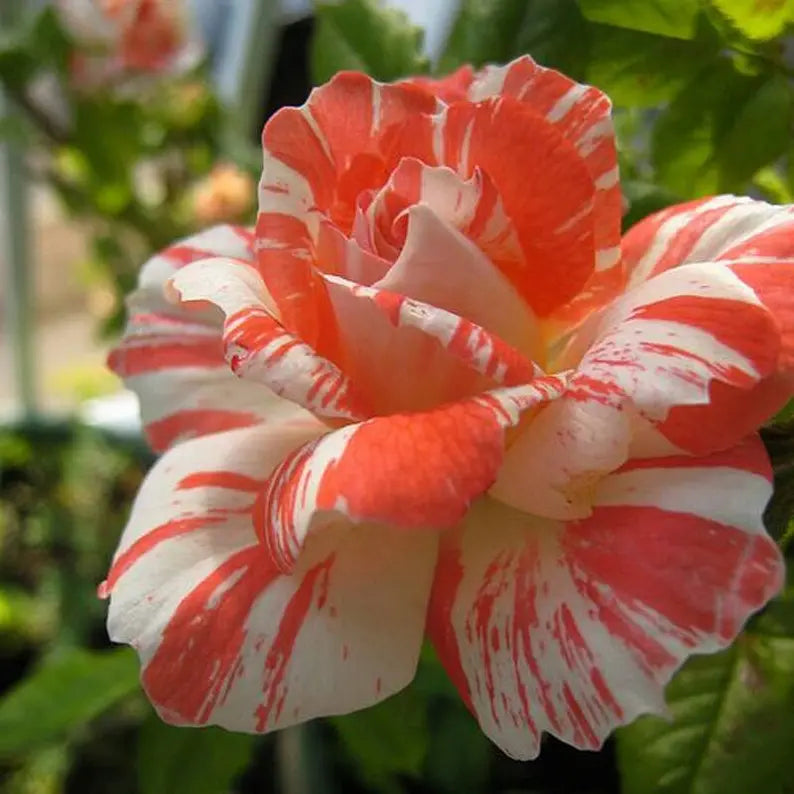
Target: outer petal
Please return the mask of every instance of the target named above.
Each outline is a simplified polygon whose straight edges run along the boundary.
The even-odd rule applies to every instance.
[[[715,651],[731,643],[750,613],[762,606],[781,586],[784,570],[779,550],[763,530],[761,515],[771,490],[768,462],[757,438],[711,458],[670,458],[631,463],[600,484],[592,517],[567,524],[538,519],[486,501],[474,510],[461,533],[448,536],[439,560],[428,619],[429,631],[449,672],[486,733],[510,756],[525,759],[537,756],[541,734],[545,730],[580,748],[597,749],[613,729],[645,712],[664,712],[663,687],[677,667],[691,654]]]
[[[565,384],[559,377],[542,378],[527,386],[499,390],[423,413],[398,414],[344,427],[297,450],[273,472],[257,509],[257,528],[276,565],[289,572],[300,559],[304,543],[311,529],[342,517],[356,523],[371,521],[401,529],[438,529],[454,526],[462,519],[472,501],[484,493],[495,478],[503,456],[505,431],[517,423],[523,413],[559,396]]]
[[[583,327],[558,365],[577,367],[565,397],[541,415],[521,434],[510,449],[493,494],[512,506],[557,519],[588,516],[592,488],[597,479],[620,465],[627,458],[638,418],[651,422],[664,436],[668,417],[676,425],[682,421],[680,413],[671,417],[672,410],[707,406],[715,417],[721,414],[726,422],[706,422],[686,437],[672,427],[671,438],[688,450],[701,452],[729,446],[757,427],[753,400],[762,395],[752,389],[775,372],[779,343],[776,323],[754,293],[728,269],[697,263],[666,272],[631,291]],[[712,404],[714,389],[726,387],[745,395],[746,417],[739,402],[722,397]]]
[[[312,538],[291,576],[274,569],[256,538],[251,517],[257,491],[278,460],[323,426],[312,423],[282,427],[262,426],[185,442],[170,450],[150,473],[140,493],[103,592],[111,594],[109,632],[114,641],[131,643],[142,658],[144,687],[163,718],[177,724],[218,724],[236,731],[263,732],[323,715],[341,713],[368,706],[404,687],[413,676],[423,633],[427,597],[435,558],[435,537],[430,534],[408,535],[369,525],[354,529],[337,524]]]
[[[142,269],[137,290],[128,298],[128,323],[122,340],[109,356],[109,365],[139,397],[146,434],[154,449],[162,450],[175,441],[187,437],[258,423],[292,410],[291,406],[258,385],[242,383],[233,377],[224,359],[221,333],[222,317],[213,307],[187,310],[167,302],[164,291],[167,283],[184,265],[206,257],[224,255],[244,261],[251,259],[252,233],[240,227],[219,226],[181,241],[151,258]]]
[[[687,263],[704,262],[763,255],[778,258],[792,255],[791,231],[794,226],[793,208],[772,205],[745,197],[724,195],[676,205],[647,217],[630,229],[622,241],[623,257],[629,276],[630,285],[636,285],[664,271]]]

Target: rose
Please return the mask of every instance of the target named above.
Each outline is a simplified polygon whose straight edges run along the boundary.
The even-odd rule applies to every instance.
[[[532,758],[545,730],[579,747],[597,748],[615,726],[663,707],[663,686],[687,656],[724,648],[782,584],[783,563],[760,518],[771,490],[769,464],[754,429],[790,395],[792,209],[728,196],[672,208],[641,223],[620,244],[620,194],[608,99],[524,57],[505,67],[458,73],[447,81],[379,85],[361,74],[343,73],[313,92],[305,107],[282,109],[266,124],[256,232],[222,226],[180,243],[147,263],[131,304],[130,327],[110,363],[140,395],[149,439],[166,453],[144,482],[106,583],[111,638],[134,645],[142,659],[144,688],[162,716],[170,722],[263,731],[367,706],[399,690],[412,679],[425,634],[488,736],[513,757]]]
[[[199,52],[197,41],[189,39],[186,13],[183,3],[163,0],[56,0],[56,7],[63,25],[80,48],[73,55],[71,62],[72,77],[77,86],[89,87],[106,82],[121,75],[140,73],[182,70],[194,63]]]

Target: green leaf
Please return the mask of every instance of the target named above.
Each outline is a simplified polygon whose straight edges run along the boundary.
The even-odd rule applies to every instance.
[[[477,67],[489,62],[502,63],[510,60],[514,55],[516,38],[532,5],[528,0],[464,0],[452,28],[438,71],[448,72],[467,62]]]
[[[429,738],[425,701],[413,688],[409,688],[371,708],[346,716],[332,718],[330,722],[338,733],[341,743],[353,763],[353,768],[368,790],[389,792],[400,791],[399,776],[418,776],[427,753]]]
[[[695,36],[700,5],[699,0],[579,0],[579,5],[584,16],[593,21],[675,38],[690,39]]]
[[[0,757],[22,754],[66,737],[72,731],[92,719],[124,697],[138,689],[138,664],[134,652],[124,649],[102,652],[92,652],[75,649],[64,653],[39,668],[6,694],[0,701]]]
[[[656,123],[652,137],[651,156],[659,183],[683,197],[696,197],[712,193],[743,189],[756,171],[780,157],[787,146],[791,109],[791,95],[784,79],[776,75],[753,77],[737,73],[726,60],[717,62],[696,74]]]
[[[689,41],[604,25],[593,26],[591,59],[586,80],[606,92],[615,104],[636,107],[649,107],[671,99],[692,79],[692,75],[700,70],[716,56],[719,44],[716,40],[708,41],[701,39]]]
[[[141,794],[221,794],[231,790],[233,781],[248,766],[256,736],[230,733],[219,728],[178,728],[165,724],[153,713],[141,729],[138,747],[138,763]]]
[[[385,7],[375,0],[344,0],[340,3],[319,3],[315,12],[315,30],[311,50],[311,68],[314,84],[322,84],[340,70],[360,70],[381,81],[390,81],[404,76],[427,72],[428,63],[421,50],[423,38],[422,31],[411,24],[408,18],[403,12]]]
[[[794,0],[740,0],[710,0],[712,6],[724,16],[736,29],[749,38],[759,40],[764,40],[776,37],[783,33],[786,27],[794,21]]]
[[[758,170],[782,157],[790,140],[793,109],[792,92],[787,79],[781,74],[774,73],[763,77],[759,86],[736,113],[735,119],[721,141],[718,151],[720,170],[720,192],[742,189]]]
[[[645,717],[618,732],[618,753],[624,794],[743,794],[757,791],[766,794],[783,794],[791,791],[790,785],[794,775],[794,756],[791,752],[791,740],[794,735],[794,613],[790,592],[787,597],[778,599],[731,648],[720,653],[691,659],[674,678],[667,690],[667,700],[673,719],[672,723],[656,717]]]
[[[589,57],[590,25],[582,18],[575,0],[464,0],[453,26],[445,51],[440,60],[439,73],[450,72],[466,62],[479,67],[486,63],[503,63],[524,54],[528,54],[545,66],[559,69],[575,79],[583,78]]]
[[[492,747],[475,720],[459,700],[447,704],[432,718],[429,751],[427,757],[425,778],[431,790],[442,794],[477,794],[489,790],[488,784]]]

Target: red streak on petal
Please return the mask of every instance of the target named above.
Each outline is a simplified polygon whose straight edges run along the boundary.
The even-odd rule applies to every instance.
[[[165,450],[174,440],[244,427],[263,422],[262,418],[252,413],[212,409],[187,409],[170,415],[150,423],[144,428],[151,447],[157,451]]]
[[[216,705],[228,693],[231,679],[242,674],[240,655],[247,633],[245,621],[256,599],[278,573],[268,568],[257,545],[236,552],[203,580],[182,600],[165,628],[157,651],[143,672],[142,680],[149,697],[166,718],[176,715],[180,720],[201,724],[208,722]]]
[[[177,484],[177,488],[181,490],[210,487],[220,488],[250,492],[256,492],[262,487],[262,481],[251,477],[228,471],[206,471],[194,473],[185,477]]]
[[[264,667],[265,677],[263,692],[265,699],[255,710],[257,720],[256,731],[264,731],[273,716],[277,721],[283,708],[287,693],[284,681],[296,640],[312,605],[317,584],[319,583],[320,593],[327,592],[330,570],[334,561],[334,554],[310,569],[304,574],[301,582],[285,608],[278,629],[266,658]],[[323,603],[318,605],[318,610],[326,603],[323,598]]]
[[[220,523],[224,520],[224,516],[198,516],[189,518],[175,519],[157,527],[143,535],[134,542],[114,560],[106,579],[99,587],[98,594],[101,599],[110,595],[113,588],[121,576],[125,573],[144,555],[151,551],[162,542],[207,526]]]

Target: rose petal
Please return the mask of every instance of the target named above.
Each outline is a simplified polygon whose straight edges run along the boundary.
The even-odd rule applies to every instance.
[[[258,386],[240,383],[233,377],[224,359],[222,337],[222,316],[213,306],[185,309],[168,302],[165,297],[165,285],[184,265],[208,257],[221,255],[243,260],[251,260],[252,232],[239,227],[218,226],[179,242],[152,257],[141,270],[138,287],[128,298],[128,323],[120,343],[109,355],[109,365],[139,397],[145,432],[152,447],[160,451],[179,439],[262,422],[291,410],[290,406]]]
[[[299,442],[317,432],[316,426],[244,429],[181,444],[169,451],[146,478],[104,590],[111,593],[109,632],[113,641],[130,643],[141,655],[143,686],[161,716],[170,723],[196,725],[217,724],[234,731],[263,732],[316,717],[347,712],[373,704],[404,687],[413,677],[423,634],[425,610],[435,556],[435,537],[425,534],[408,535],[373,526],[356,527],[355,535],[339,524],[312,538],[293,574],[285,577],[269,564],[266,553],[257,544],[251,513],[256,490],[275,464]]]
[[[342,518],[354,523],[374,522],[400,529],[436,530],[453,526],[460,521],[473,501],[485,492],[495,478],[504,454],[504,432],[518,422],[522,414],[557,397],[565,386],[559,378],[543,378],[530,385],[494,391],[424,413],[396,414],[345,427],[299,448],[276,468],[266,487],[257,511],[258,531],[278,568],[289,572],[299,560],[309,531]]]
[[[644,219],[629,230],[623,240],[623,255],[631,286],[639,284],[668,269],[689,263],[738,258],[759,253],[758,246],[762,238],[765,242],[765,254],[777,257],[790,254],[790,228],[794,222],[791,208],[771,205],[745,197],[724,195],[676,205]]]
[[[171,288],[183,303],[200,302],[214,303],[226,316],[224,327],[224,350],[231,369],[242,378],[265,385],[281,396],[304,407],[317,416],[357,420],[371,414],[371,409],[344,373],[286,330],[271,313],[268,294],[257,272],[241,263],[225,259],[207,259],[184,268],[171,280]]]
[[[592,487],[598,479],[627,459],[637,414],[650,422],[664,435],[670,417],[673,441],[692,451],[710,451],[733,445],[751,429],[744,420],[730,426],[727,421],[740,414],[742,401],[749,417],[755,417],[753,388],[775,372],[779,343],[776,323],[752,291],[727,269],[707,264],[693,264],[670,270],[635,288],[582,328],[558,366],[576,367],[566,395],[519,435],[508,452],[493,494],[511,506],[557,519],[588,516]],[[708,405],[712,419],[699,426],[686,422],[692,434],[684,439],[679,431],[684,407]],[[720,382],[744,394],[733,401],[715,388]]]
[[[572,144],[583,159],[596,188],[593,210],[595,247],[597,252],[596,271],[603,271],[620,265],[621,196],[614,131],[611,119],[611,103],[608,97],[597,88],[577,83],[559,72],[539,66],[528,56],[523,56],[504,66],[487,66],[477,76],[469,88],[468,97],[475,102],[497,96],[511,97],[521,101],[548,120]]]
[[[719,650],[730,644],[749,615],[765,603],[782,585],[784,568],[779,550],[764,531],[761,516],[771,490],[768,462],[757,438],[712,458],[657,459],[629,465],[600,484],[592,517],[565,525],[529,516],[486,501],[473,510],[461,533],[447,535],[441,552],[428,617],[428,629],[444,664],[488,736],[513,758],[530,759],[538,754],[544,730],[577,747],[596,750],[616,727],[646,712],[664,713],[663,687],[688,655]]]
[[[539,315],[545,315],[571,298],[580,290],[593,271],[595,265],[593,200],[595,192],[594,183],[580,154],[553,124],[526,105],[507,96],[476,103],[457,103],[434,118],[443,150],[438,162],[453,168],[467,179],[478,166],[492,181],[508,215],[516,228],[523,252],[523,261],[506,261],[497,263],[522,296]]]
[[[373,285],[446,310],[478,325],[494,334],[532,359],[541,359],[542,351],[537,324],[529,308],[513,286],[478,247],[423,203],[407,210],[407,235],[399,257],[387,274]]]
[[[376,413],[381,415],[408,410],[424,410],[502,385],[514,385],[530,382],[540,371],[529,359],[494,335],[475,324],[442,309],[383,290],[357,285],[337,277],[326,277],[325,281],[336,321],[334,335],[329,334],[320,351],[335,362],[346,372]]]

